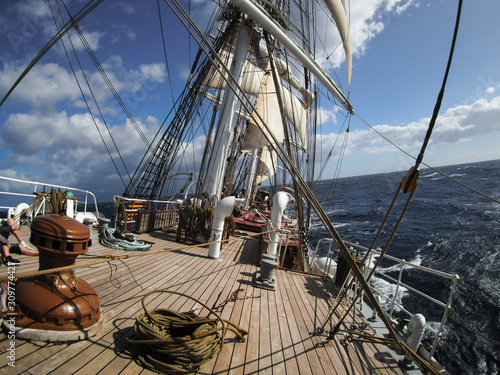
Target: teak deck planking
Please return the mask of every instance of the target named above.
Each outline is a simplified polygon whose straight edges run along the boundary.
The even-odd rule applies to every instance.
[[[97,335],[85,340],[71,343],[32,343],[17,338],[15,368],[9,366],[8,351],[10,343],[5,332],[0,333],[0,372],[7,374],[151,374],[133,359],[140,348],[126,340],[132,335],[136,315],[143,314],[142,297],[150,291],[167,289],[186,294],[213,309],[224,319],[228,320],[248,331],[246,343],[238,341],[232,332],[227,331],[223,350],[199,370],[199,374],[387,374],[401,373],[396,363],[383,347],[372,344],[349,343],[346,347],[341,344],[342,335],[324,346],[324,338],[310,335],[313,330],[323,322],[335,297],[331,282],[316,276],[281,270],[275,271],[276,289],[273,291],[252,287],[260,256],[258,239],[235,239],[222,246],[219,261],[207,258],[208,247],[204,245],[190,246],[174,242],[175,234],[158,231],[139,235],[135,237],[154,243],[150,251],[123,261],[113,261],[111,267],[106,263],[75,269],[76,275],[90,284],[98,293],[105,321]],[[173,294],[150,294],[145,303],[149,310],[160,307],[180,311],[194,311],[206,315],[208,311],[191,299]],[[77,264],[93,261],[92,256],[125,255],[129,252],[104,247],[94,241],[87,254],[77,259]],[[18,256],[22,264],[16,267],[16,274],[38,270],[38,257]],[[22,232],[25,242],[29,237],[29,230],[23,227]],[[148,254],[162,249],[175,249],[161,254]],[[1,266],[0,276],[7,276],[7,267]],[[356,321],[362,318],[356,313]],[[333,325],[338,317],[334,314]],[[351,315],[346,321],[353,322]]]

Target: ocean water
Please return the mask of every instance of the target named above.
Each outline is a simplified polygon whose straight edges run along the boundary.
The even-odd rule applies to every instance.
[[[452,274],[457,274],[471,290],[459,282],[452,302],[453,310],[449,312],[442,341],[438,345],[434,356],[453,374],[500,374],[500,272],[500,204],[486,198],[429,169],[423,169],[420,174],[419,185],[395,237],[389,245],[387,253],[413,263]],[[332,181],[323,181],[316,189],[317,195],[341,237],[345,240],[369,247],[386,213],[404,173],[389,173],[339,179],[332,189]],[[495,199],[500,200],[500,160],[436,168],[447,175]],[[451,283],[420,272],[407,271],[403,275],[403,281],[445,303]],[[423,313],[433,327],[438,327],[443,310],[439,306],[424,302],[407,291],[403,291],[398,299],[404,308],[413,313]],[[385,245],[408,196],[401,193],[388,221],[375,247]],[[327,235],[318,220],[313,220],[311,242],[313,249],[318,239]],[[394,278],[398,277],[399,268],[388,262],[382,262],[380,268]],[[424,341],[428,348],[431,340],[429,333]],[[384,286],[379,278],[374,283]]]
[[[445,366],[451,374],[500,374],[500,309],[500,280],[499,275],[500,253],[500,205],[469,190],[429,169],[423,169],[420,174],[419,185],[401,224],[386,253],[416,264],[457,275],[472,289],[473,293],[462,284],[458,284],[452,303],[453,311],[449,313],[442,341],[438,344],[434,357]],[[370,246],[404,173],[391,173],[339,179],[333,185],[331,181],[321,181],[315,189],[316,194],[342,238],[366,247]],[[483,193],[500,201],[500,160],[438,168],[442,172]],[[404,271],[403,281],[445,303],[451,283],[419,272]],[[424,313],[430,325],[437,328],[444,309],[426,302],[405,290],[399,292],[398,302],[411,313]],[[408,196],[401,193],[390,217],[376,245],[381,247],[385,245]],[[310,242],[313,250],[320,238],[329,237],[320,222],[316,219],[312,221]],[[396,279],[399,269],[392,263],[382,262],[379,268]],[[108,218],[113,216],[112,203],[101,203],[100,209]],[[394,292],[379,277],[373,282],[389,293]],[[431,348],[433,336],[427,332],[423,342],[427,348]],[[406,317],[397,308],[395,316]]]

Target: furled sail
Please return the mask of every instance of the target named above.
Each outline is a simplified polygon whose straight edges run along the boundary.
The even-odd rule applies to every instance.
[[[344,49],[346,56],[346,61],[348,77],[348,85],[350,86],[351,79],[352,65],[352,54],[351,37],[345,7],[342,0],[323,0],[329,9],[335,21],[343,43]]]
[[[252,0],[230,0],[231,3],[243,11],[253,20],[272,35],[292,54],[301,61],[302,64],[309,69],[311,73],[315,75],[320,82],[336,97],[344,108],[353,114],[353,108],[345,94],[339,89],[331,77],[327,75],[317,62],[300,47],[295,40],[292,39],[280,25],[266,15],[266,11],[259,4]]]
[[[283,122],[276,87],[272,75],[269,74],[264,77],[264,81],[255,106],[256,111],[266,124],[268,128],[279,142],[282,143],[284,137]],[[293,125],[302,144],[305,148],[307,133],[307,113],[301,101],[288,89],[280,85],[280,90],[282,101],[283,114]],[[241,149],[244,152],[254,150],[269,145],[265,134],[269,134],[266,129],[253,119],[249,123],[247,133]]]
[[[255,186],[257,186],[266,180],[272,177],[276,174],[277,156],[275,152],[271,150],[267,147],[263,147],[261,152],[256,172],[255,182]]]
[[[209,101],[218,105],[222,105],[222,100],[212,95],[206,91],[202,90],[198,90],[198,94],[204,97],[209,100]],[[236,114],[237,114],[239,118],[241,118],[246,121],[250,121],[251,120],[251,116],[246,112],[238,108],[236,108]]]
[[[302,95],[304,103],[305,108],[309,108],[313,102],[315,98],[313,93],[300,84],[299,80],[293,73],[288,63],[280,58],[274,56],[273,60],[279,75],[294,88],[298,90]],[[269,56],[266,47],[260,44],[257,53],[257,59],[268,59]]]
[[[261,117],[266,124],[268,128],[279,142],[282,142],[284,137],[284,133],[278,100],[276,93],[273,77],[269,74],[264,77],[261,91],[258,96],[255,106],[255,110]],[[245,152],[261,148],[269,145],[265,134],[269,134],[266,129],[260,126],[252,119],[248,124],[247,132],[241,148],[241,152]]]
[[[228,77],[228,72],[233,60],[233,52],[223,51],[220,55],[221,60],[224,61],[227,69],[222,68],[218,63],[211,67],[207,77],[202,84],[202,88],[209,89],[225,89],[226,85],[226,80]],[[246,94],[257,95],[260,89],[260,84],[264,77],[265,72],[248,60],[246,60],[242,75],[241,86],[242,89]]]
[[[275,58],[275,62],[277,70],[278,70],[278,74],[288,82],[289,82],[291,86],[297,89],[302,95],[304,101],[304,105],[307,109],[312,104],[315,98],[313,93],[309,90],[302,86],[297,78],[293,74],[290,70],[289,66],[286,62],[279,58]]]

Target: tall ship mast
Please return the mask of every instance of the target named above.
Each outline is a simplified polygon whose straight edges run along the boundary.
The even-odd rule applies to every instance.
[[[289,314],[301,310],[293,319],[297,326],[291,330],[290,345],[281,342],[279,351],[283,353],[298,342],[315,343],[301,355],[319,348],[313,340],[322,336],[325,349],[342,332],[346,336],[337,344],[348,347],[353,340],[373,345],[372,352],[381,357],[380,345],[397,348],[404,357],[395,367],[390,364],[384,370],[401,369],[413,362],[423,373],[446,373],[433,357],[459,277],[416,265],[417,269],[452,282],[446,302],[426,296],[444,312],[430,351],[419,344],[425,329],[425,317],[417,312],[405,327],[391,318],[397,292],[393,295],[390,314],[385,311],[370,281],[383,259],[394,260],[386,252],[404,216],[418,184],[419,169],[439,111],[441,92],[419,155],[402,180],[370,247],[344,241],[318,198],[317,189],[322,180],[325,163],[318,161],[321,147],[317,144],[321,112],[330,107],[348,124],[355,111],[349,97],[352,66],[352,51],[348,7],[344,0],[234,0],[216,1],[206,30],[200,30],[189,11],[177,0],[166,0],[166,4],[198,45],[186,81],[173,103],[152,142],[145,137],[93,52],[78,24],[103,1],[91,1],[79,13],[71,14],[65,4],[59,8],[62,23],[54,16],[57,33],[26,69],[2,100],[0,107],[18,84],[50,48],[74,30],[95,66],[148,148],[136,169],[124,184],[124,194],[114,196],[114,229],[100,227],[97,264],[139,257],[118,254],[118,250],[153,250],[163,260],[150,267],[156,271],[150,287],[156,290],[143,297],[143,308],[149,315],[144,299],[157,292],[187,297],[180,290],[189,288],[207,300],[214,301],[213,307],[222,311],[228,304],[262,296],[266,302],[236,307],[234,316],[243,321],[252,314],[262,323],[268,311],[283,312],[281,301],[274,305],[272,292],[279,291],[285,301],[297,286],[301,292],[287,305]],[[105,219],[87,212],[87,190],[83,214],[76,209],[78,199],[67,187],[54,185],[50,193],[36,191],[40,184],[3,177],[8,182],[35,184],[34,205],[21,204],[13,211],[18,218],[29,212],[38,232],[37,216],[47,216],[40,221],[70,222],[79,233],[78,244],[83,254],[92,243],[92,219],[108,224]],[[30,294],[31,273],[21,274],[17,311],[22,321],[13,330],[29,340],[22,331],[34,324],[46,331],[43,320],[31,315],[33,299]],[[32,237],[35,245],[42,249],[29,255],[67,251],[76,269],[71,236],[48,241],[43,233]],[[336,77],[329,63],[322,37],[334,34],[338,39],[338,49],[342,51],[342,75]],[[98,128],[96,112],[103,121],[106,113],[86,100],[89,95],[96,99],[86,76],[88,88],[82,89],[80,81],[85,69],[80,65],[81,72],[73,72],[90,115]],[[383,248],[374,248],[393,209],[401,211]],[[103,324],[97,294],[108,290],[101,282],[91,303],[96,324]],[[334,368],[343,361],[346,374],[353,371],[337,349],[326,349]],[[312,228],[319,226],[327,238],[319,239],[315,250],[310,248]],[[366,320],[380,320],[385,337],[370,332]],[[56,273],[46,260],[40,260],[40,276]],[[330,244],[327,257],[318,260],[317,251],[323,240]],[[133,263],[144,277],[152,276],[144,263]],[[278,269],[286,285],[277,290],[274,273]],[[373,370],[372,359],[361,358],[359,368]],[[335,282],[330,282],[333,253],[337,258]],[[239,353],[225,358],[224,371],[231,372],[231,362]],[[164,278],[178,290],[160,290]],[[395,204],[401,191],[407,199],[403,208]],[[175,297],[161,297],[161,303],[176,305]],[[131,232],[145,236],[139,248]],[[235,359],[251,369],[253,359]],[[401,275],[407,265],[406,261],[397,259]],[[234,332],[244,341],[246,330],[237,328]],[[372,315],[370,319],[360,318],[366,306]],[[47,202],[54,203],[51,215],[45,215]],[[185,272],[189,264],[195,264],[192,276]],[[89,339],[90,329],[75,338]],[[162,367],[151,363],[144,366],[155,371]],[[310,277],[310,285],[293,278]],[[163,240],[160,245],[150,241],[155,235]],[[164,255],[168,252],[175,253],[175,263]],[[306,327],[313,316],[314,326],[308,333]],[[397,284],[396,289],[408,286],[389,276]],[[259,353],[257,360],[265,362],[268,355]],[[249,353],[260,340],[252,338]],[[443,86],[443,91],[453,52],[452,48]],[[351,313],[354,322],[348,328],[346,321]],[[260,290],[252,294],[242,285]],[[460,10],[459,6],[453,46],[455,42]],[[105,254],[106,247],[113,248],[113,255]],[[235,245],[225,246],[232,235]],[[313,297],[317,306],[308,311]],[[186,314],[192,319],[194,308]],[[162,234],[148,235],[159,229]],[[319,36],[321,28],[329,32]],[[222,292],[230,295],[222,301]],[[242,290],[247,297],[237,297]]]
[[[294,176],[298,173],[312,185],[316,177],[314,169],[316,145],[315,129],[317,121],[318,104],[325,96],[349,116],[354,111],[346,96],[315,60],[315,29],[317,21],[313,17],[322,6],[328,9],[327,17],[336,21],[347,57],[349,82],[352,56],[346,11],[340,1],[328,1],[323,4],[314,2],[232,1],[222,4],[214,16],[205,37],[199,35],[200,47],[186,85],[163,133],[136,171],[124,194],[131,198],[162,200],[172,195],[172,182],[180,173],[189,175],[193,184],[185,205],[184,226],[190,237],[204,236],[208,239],[212,219],[210,212],[223,197],[232,196],[246,197],[242,209],[253,207],[257,191],[264,186],[272,193],[287,189],[293,197],[299,243],[299,268],[305,268],[303,247],[306,247],[311,208],[303,198]],[[193,140],[202,134],[207,138],[203,150],[203,158],[194,171],[183,164],[183,155]],[[283,161],[285,154],[297,169],[291,172]],[[199,233],[192,231],[194,220]]]

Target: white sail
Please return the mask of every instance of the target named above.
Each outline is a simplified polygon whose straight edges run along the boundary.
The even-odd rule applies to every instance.
[[[342,40],[346,56],[346,61],[348,77],[348,86],[350,86],[351,79],[352,65],[352,51],[351,38],[350,31],[346,14],[345,7],[341,0],[323,0],[329,9],[335,21]]]
[[[258,96],[255,106],[255,110],[261,117],[267,126],[267,127],[279,142],[283,142],[284,132],[276,90],[273,77],[269,74],[264,77],[264,81],[262,83],[262,89]],[[251,120],[249,123],[245,139],[242,145],[241,150],[245,152],[261,148],[269,145],[265,134],[269,134],[265,128],[258,125],[255,121]]]
[[[284,138],[283,121],[281,114],[281,108],[279,104],[277,90],[272,75],[269,74],[264,77],[264,81],[255,106],[256,111],[261,118],[278,141],[282,143]],[[302,103],[290,90],[280,85],[280,91],[282,102],[283,115],[291,122],[295,129],[303,147],[306,145],[307,127],[307,112]],[[257,149],[269,145],[268,141],[265,134],[269,134],[266,129],[257,122],[252,119],[249,124],[246,136],[242,146],[242,151],[245,152]]]
[[[309,90],[302,86],[297,78],[292,73],[289,66],[286,62],[279,58],[275,58],[275,62],[277,70],[278,70],[278,74],[288,82],[289,82],[291,86],[297,89],[302,95],[304,102],[304,106],[309,109],[315,98],[313,93]]]
[[[269,32],[292,54],[300,60],[302,64],[308,68],[317,78],[340,102],[344,108],[353,113],[353,108],[346,96],[337,86],[331,77],[327,75],[317,62],[300,47],[283,29],[280,25],[266,15],[267,14],[261,6],[252,0],[230,0],[231,3],[242,10],[253,20],[260,24],[260,26]]]
[[[227,71],[230,70],[231,64],[233,60],[233,52],[223,51],[220,55],[222,62],[224,60],[227,70],[218,64],[211,67],[206,79],[201,86],[207,89],[225,89],[226,85],[226,80],[228,77]],[[245,63],[241,79],[241,90],[247,94],[256,95],[259,93],[261,83],[264,77],[265,72],[247,59]]]
[[[257,185],[270,178],[276,174],[277,156],[275,152],[266,147],[265,146],[262,150],[256,172],[255,185]]]
[[[281,86],[281,94],[284,113],[285,117],[289,120],[295,129],[303,147],[306,148],[307,122],[307,112],[302,103],[292,92],[285,87]]]
[[[222,100],[212,95],[206,91],[200,90],[198,90],[198,94],[206,98],[207,99],[211,102],[220,105],[222,105]],[[236,108],[236,113],[238,117],[243,119],[247,121],[251,121],[251,116],[246,112],[238,108]]]
[[[299,80],[293,73],[288,63],[282,59],[275,56],[273,56],[275,66],[279,75],[294,88],[298,90],[302,95],[305,107],[308,109],[315,99],[315,97],[313,93],[300,84]],[[259,45],[258,55],[257,60],[268,59],[269,56],[266,47],[262,45]]]

